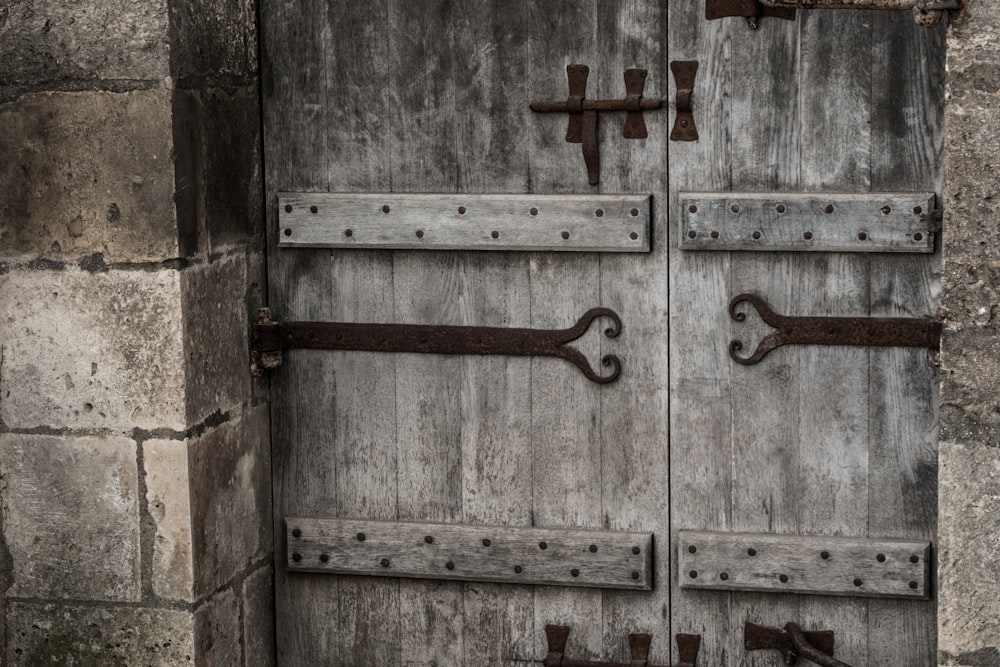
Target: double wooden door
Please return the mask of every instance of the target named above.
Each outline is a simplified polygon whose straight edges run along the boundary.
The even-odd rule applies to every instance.
[[[675,634],[700,635],[697,665],[781,665],[778,650],[744,650],[745,623],[834,631],[836,657],[852,665],[933,665],[936,659],[934,581],[921,580],[917,599],[831,583],[832,596],[782,591],[779,579],[750,590],[730,590],[715,570],[691,577],[689,533],[745,550],[740,534],[787,536],[791,551],[806,549],[804,538],[862,537],[860,549],[894,538],[933,544],[936,518],[937,375],[926,349],[787,346],[746,367],[730,358],[730,340],[762,335],[752,315],[740,323],[728,311],[732,297],[754,293],[781,314],[827,316],[925,316],[936,310],[938,261],[932,224],[893,242],[882,238],[887,206],[940,191],[943,30],[919,28],[907,13],[801,11],[795,22],[764,17],[754,31],[740,17],[708,21],[701,0],[380,0],[266,0],[261,2],[270,306],[277,320],[562,329],[593,307],[611,308],[623,321],[618,338],[603,337],[598,322],[578,344],[594,366],[605,353],[622,359],[621,377],[611,384],[596,384],[559,358],[287,349],[272,377],[277,639],[280,665],[523,665],[546,658],[546,626],[570,627],[566,658],[628,662],[630,633],[651,634],[650,665],[680,664]],[[563,249],[380,249],[344,247],[350,212],[337,219],[338,243],[294,245],[285,236],[285,201],[318,193],[368,193],[405,207],[410,193],[498,194],[534,195],[546,211],[556,195],[624,194],[648,199],[649,252],[576,252]],[[300,570],[288,518],[373,522],[375,528],[422,521],[472,532],[476,526],[605,531],[612,542],[631,532],[653,535],[646,589],[494,581],[347,574]],[[567,115],[533,113],[531,101],[566,99],[569,64],[588,65],[587,98],[623,99],[625,69],[647,69],[644,97],[664,99],[663,109],[643,112],[648,138],[623,138],[624,112],[599,115],[599,184],[590,186],[579,144],[565,142]],[[699,61],[691,100],[698,141],[669,141],[677,99],[671,61]],[[750,213],[780,206],[797,215],[795,239],[777,250]]]

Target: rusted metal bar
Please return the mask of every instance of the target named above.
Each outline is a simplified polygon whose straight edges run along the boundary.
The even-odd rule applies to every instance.
[[[939,22],[944,11],[960,11],[963,5],[963,0],[758,0],[763,5],[770,8],[791,10],[798,9],[827,9],[886,10],[912,10],[919,25],[929,26]]]
[[[743,322],[747,315],[739,310],[740,304],[749,303],[756,309],[762,320],[776,330],[762,339],[751,355],[745,357],[738,354],[744,347],[740,340],[732,340],[729,348],[731,359],[746,366],[756,364],[773,349],[786,345],[829,345],[897,347],[924,347],[934,351],[939,350],[942,322],[928,318],[805,317],[790,317],[777,314],[760,298],[751,294],[740,294],[732,299],[729,305],[730,316],[736,321]]]
[[[746,621],[744,628],[744,647],[746,651],[774,649],[781,652],[786,665],[796,665],[799,657],[803,657],[823,667],[851,667],[850,665],[833,658],[835,637],[833,631],[817,631],[803,632],[799,626],[793,623],[786,624],[783,629],[762,626]]]
[[[652,639],[651,635],[645,634],[632,634],[628,635],[630,651],[630,661],[626,663],[579,660],[570,659],[565,657],[565,652],[570,630],[569,626],[546,625],[546,636],[548,644],[548,651],[545,659],[538,661],[545,667],[657,667],[647,663]]]
[[[545,356],[562,358],[576,365],[588,379],[599,384],[613,383],[620,375],[621,363],[618,357],[610,354],[602,357],[601,364],[612,369],[609,375],[598,375],[581,352],[568,344],[584,335],[595,319],[609,318],[613,324],[603,332],[609,339],[620,335],[621,321],[617,313],[607,308],[592,308],[585,313],[573,327],[557,330],[456,326],[322,322],[277,322],[272,320],[269,309],[263,309],[254,331],[254,346],[258,367],[269,369],[280,366],[282,351],[289,349],[313,349],[407,353],[496,355],[513,356]]]

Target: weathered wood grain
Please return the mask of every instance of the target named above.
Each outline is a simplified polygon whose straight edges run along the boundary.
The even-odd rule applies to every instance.
[[[934,207],[934,193],[849,193],[827,194],[770,192],[766,193],[681,193],[679,210],[682,217],[680,244],[686,250],[808,251],[932,253],[936,236],[928,216]]]
[[[930,543],[903,540],[762,534],[681,531],[677,545],[681,587],[695,589],[740,590],[861,597],[884,597],[927,599],[931,570]]]
[[[281,193],[279,197],[280,248],[316,247],[445,250],[495,250],[649,252],[650,197],[646,195],[586,195],[384,194]]]
[[[450,580],[648,590],[652,588],[652,534],[618,531],[592,531],[410,522],[395,522],[293,517],[286,517],[288,548],[285,556],[287,569],[298,572],[317,572]]]

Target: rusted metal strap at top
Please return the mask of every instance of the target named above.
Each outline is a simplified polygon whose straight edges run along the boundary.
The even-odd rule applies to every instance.
[[[706,18],[710,20],[731,16],[745,17],[751,29],[756,29],[758,18],[767,16],[791,20],[795,19],[797,9],[911,10],[917,23],[925,28],[939,23],[946,11],[955,14],[960,13],[964,5],[963,0],[706,0]]]
[[[781,629],[762,626],[746,621],[744,629],[744,647],[747,651],[772,649],[780,651],[786,665],[795,665],[800,657],[804,658],[822,667],[852,667],[833,657],[835,637],[833,631],[817,631],[805,632],[796,624],[788,623]]]
[[[546,636],[548,644],[548,652],[544,660],[538,661],[546,667],[657,667],[648,663],[648,659],[652,638],[650,634],[632,634],[628,635],[630,654],[630,661],[626,663],[574,660],[565,657],[566,646],[570,632],[570,628],[566,626],[546,625]],[[685,639],[686,654],[682,654],[681,660],[685,663],[677,667],[694,667],[694,662],[700,642],[700,636],[691,636],[685,635],[684,638],[697,637],[697,642]],[[691,659],[690,663],[684,660],[686,656]],[[680,635],[677,641],[680,645]]]
[[[621,321],[617,313],[607,308],[591,308],[570,328],[557,330],[456,326],[319,322],[277,322],[272,320],[270,310],[263,308],[254,330],[255,363],[258,368],[273,369],[281,364],[283,349],[314,349],[405,353],[524,356],[545,356],[562,358],[576,365],[590,381],[600,384],[611,383],[618,379],[621,369],[620,358],[610,354],[602,357],[601,364],[612,369],[608,375],[598,375],[580,351],[568,344],[584,335],[597,318],[609,318],[613,324],[604,331],[606,337],[615,339],[621,332]]]
[[[777,314],[760,298],[751,294],[740,294],[732,299],[729,305],[730,316],[736,321],[743,322],[747,315],[738,308],[745,303],[751,304],[764,322],[776,330],[763,338],[749,357],[738,354],[744,347],[740,340],[733,340],[730,344],[730,356],[736,362],[745,365],[755,365],[773,349],[786,345],[876,346],[885,347],[923,347],[933,351],[939,351],[942,322],[928,318],[805,317],[790,317]]]

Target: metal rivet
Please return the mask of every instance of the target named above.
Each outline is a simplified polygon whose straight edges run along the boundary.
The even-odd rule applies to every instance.
[[[810,231],[808,231],[803,234],[804,239],[809,240],[813,239],[813,233]]]
[[[911,555],[910,559],[910,562],[915,564],[919,562],[920,558],[916,555]]]
[[[638,238],[638,233],[633,231],[629,235],[630,239],[635,240]]]
[[[781,214],[785,213],[786,209],[787,208],[783,205],[779,204],[776,208],[777,212]]]
[[[520,574],[523,570],[522,566],[518,565],[514,567],[515,574],[516,573]]]
[[[747,550],[747,554],[752,557],[756,556],[757,552],[754,548],[750,548]]]
[[[417,230],[416,233],[415,232],[417,238],[423,238],[424,234],[423,230]]]
[[[694,554],[697,552],[697,547],[694,545],[689,545],[688,550],[689,553]]]
[[[569,239],[570,235],[568,231],[564,231],[561,233],[561,237],[564,239]]]
[[[540,542],[539,543],[539,548],[543,550],[547,549],[548,546],[547,543],[548,542],[542,541]]]
[[[458,210],[458,213],[463,215],[466,213],[466,209],[464,206],[460,206],[457,210]]]
[[[319,558],[319,560],[323,563],[327,563],[329,560],[329,556],[326,554],[321,554]]]
[[[729,577],[728,573],[724,572],[720,574],[720,578],[722,581],[726,581],[730,578]]]
[[[789,579],[787,575],[783,574],[779,575],[779,580],[783,583],[787,583]]]
[[[291,236],[292,234],[292,230],[289,228],[285,228],[284,233],[287,236]]]
[[[495,239],[499,238],[500,235],[498,231],[493,231],[491,232],[491,236],[494,240]]]
[[[640,576],[638,571],[632,571],[630,575],[630,577],[634,580],[638,580]]]
[[[690,205],[688,209],[689,213],[697,213],[698,209],[699,208],[695,205]]]
[[[835,207],[832,205],[827,205],[824,210],[827,214],[831,214],[835,212]]]
[[[296,538],[302,537],[301,536],[301,530],[297,528],[296,528],[292,530],[292,536]]]
[[[710,234],[711,238],[716,239],[718,239],[720,235],[718,231],[714,231],[714,229]]]
[[[632,553],[637,555],[641,553],[641,551],[640,547],[636,546],[635,545],[632,549]]]
[[[291,213],[293,209],[294,208],[290,205],[286,205],[284,208],[285,212],[287,213]]]
[[[687,233],[689,238],[693,239],[697,237],[697,232],[693,230],[692,230]]]
[[[921,214],[923,210],[921,206],[915,206],[913,209],[913,213],[919,215]]]
[[[890,206],[886,205],[881,208],[881,212],[886,215],[887,215],[892,212],[890,211],[892,210]]]
[[[310,212],[314,214],[316,214],[318,211],[318,207],[316,206],[311,206],[310,208]]]
[[[752,238],[758,241],[761,237],[761,233],[758,231],[754,231],[752,234]]]
[[[293,561],[298,562],[302,560],[302,558],[301,554],[297,553],[293,553],[292,556]]]
[[[913,238],[916,241],[921,241],[923,237],[922,233],[918,232],[914,233]]]
[[[878,562],[883,563],[886,561],[886,557],[884,554],[878,553],[880,554],[877,554],[876,558]]]
[[[351,229],[346,229],[344,233],[346,237],[350,237],[353,236],[353,230]]]
[[[682,119],[679,124],[680,124],[680,126],[684,128],[688,127],[689,123],[689,121]]]
[[[380,563],[382,567],[389,567],[390,563],[390,562],[388,558],[385,558],[381,559]]]
[[[428,544],[432,544],[434,540],[433,536],[424,536],[424,542]]]
[[[487,547],[491,546],[491,540],[489,539],[483,539],[482,541],[482,545],[485,547]]]
[[[356,537],[358,541],[364,541],[366,540],[366,536],[363,532],[359,532]]]
[[[449,570],[454,570],[455,566],[453,562],[449,561],[446,564],[446,568]]]
[[[538,209],[534,207],[532,207],[529,211],[532,216],[534,216],[538,214]]]
[[[738,213],[740,210],[740,206],[733,204],[730,209],[732,213]]]
[[[596,544],[592,544],[591,546],[590,544],[589,550],[591,553],[595,553],[598,551],[598,547]]]
[[[917,589],[919,585],[918,582],[914,581],[910,581],[908,586],[912,589]]]
[[[829,559],[830,555],[828,551],[823,551],[820,553],[820,557],[825,560]]]
[[[634,217],[638,216],[639,214],[639,212],[637,208],[632,208],[630,211],[630,215]]]
[[[854,586],[859,587],[863,584],[863,581],[859,578],[855,578],[853,581]]]
[[[571,576],[576,577],[580,576],[579,575],[579,570],[577,569],[572,569],[570,572]]]
[[[604,213],[603,209],[599,208],[595,211],[596,218],[597,217],[603,217]]]
[[[391,209],[390,209],[389,205],[383,205],[381,210],[382,210],[383,213],[389,213]]]
[[[698,577],[698,572],[694,570],[690,570],[692,571],[689,571],[688,576],[693,579]]]
[[[866,232],[859,232],[858,235],[858,239],[862,241],[868,240],[868,236]]]

